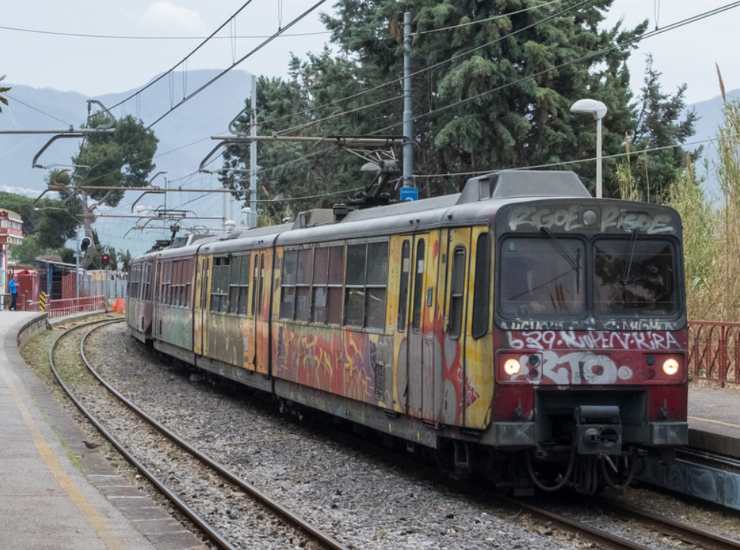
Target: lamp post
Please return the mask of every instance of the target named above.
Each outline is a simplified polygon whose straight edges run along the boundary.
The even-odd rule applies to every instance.
[[[593,116],[596,122],[596,198],[603,198],[602,167],[602,119],[606,114],[608,109],[604,103],[593,99],[580,99],[571,106],[570,111],[576,114],[589,114]]]

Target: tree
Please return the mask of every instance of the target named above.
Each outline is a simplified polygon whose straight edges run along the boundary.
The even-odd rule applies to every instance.
[[[630,145],[633,150],[661,147],[669,148],[638,156],[631,161],[630,165],[635,186],[642,192],[643,199],[653,202],[668,198],[670,186],[682,178],[686,160],[686,152],[680,147],[669,147],[684,144],[694,133],[694,127],[697,117],[693,111],[683,115],[686,108],[685,94],[687,85],[681,85],[673,95],[664,93],[660,81],[661,73],[654,68],[652,56],[648,56],[643,86],[639,103],[639,112]],[[700,149],[690,155],[689,162],[693,163],[700,154]]]
[[[131,263],[133,259],[130,251],[127,249],[125,253],[121,255],[122,269],[123,271],[128,272],[130,268]]]
[[[75,236],[79,213],[77,205],[51,199],[42,199],[35,206],[32,198],[12,193],[0,192],[0,208],[6,208],[20,214],[23,221],[23,231],[26,236],[34,235],[39,246],[43,249],[57,249],[63,246],[66,240]]]
[[[0,112],[2,112],[2,105],[8,105],[8,101],[6,97],[5,96],[6,93],[11,90],[11,88],[0,84]],[[0,82],[2,82],[6,77],[6,75],[2,75],[4,76],[0,76]]]
[[[148,176],[155,167],[152,160],[156,150],[158,141],[152,130],[147,129],[142,122],[131,116],[112,121],[114,132],[88,135],[76,156],[72,159],[74,164],[82,167],[74,172],[73,183],[77,186],[97,187],[102,186],[127,187],[146,186]],[[107,191],[102,190],[88,192],[89,197],[108,206],[116,206],[123,197],[124,192],[120,190]],[[88,122],[89,128],[104,128],[111,124],[111,120],[103,114],[95,114]]]

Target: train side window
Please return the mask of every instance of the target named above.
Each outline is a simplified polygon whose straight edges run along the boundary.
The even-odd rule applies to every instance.
[[[450,291],[450,310],[448,316],[448,320],[447,333],[454,338],[459,337],[461,329],[464,301],[465,274],[466,252],[464,247],[459,246],[455,248],[453,255]]]
[[[246,315],[249,277],[249,255],[245,255],[232,258],[229,280],[229,313],[241,315]]]
[[[297,264],[297,251],[285,251],[283,259],[283,266],[281,279],[281,294],[280,319],[294,319],[295,310],[295,303]]]
[[[490,276],[491,272],[489,232],[479,234],[476,245],[476,259],[474,285],[472,331],[472,336],[477,339],[482,337],[487,334],[489,325],[490,295]]]
[[[254,316],[256,312],[257,296],[257,292],[259,287],[258,283],[259,275],[259,260],[260,256],[256,254],[253,261],[252,291],[251,313]]]
[[[340,325],[342,321],[343,293],[345,259],[345,250],[343,245],[331,247],[329,250],[329,263],[328,276],[327,299],[327,316],[326,323],[334,325]]]
[[[225,312],[228,310],[228,285],[231,262],[229,256],[214,257],[213,262],[211,289],[211,294],[210,311]]]
[[[312,283],[312,306],[311,321],[318,323],[325,323],[327,316],[327,291],[329,260],[329,248],[325,247],[320,247],[315,249],[313,278]]]
[[[345,303],[345,324],[351,326],[362,327],[364,323],[366,268],[366,259],[367,247],[364,243],[360,245],[351,245],[347,247],[346,276]]]
[[[314,257],[314,252],[313,248],[301,249],[298,254],[296,281],[296,290],[295,319],[303,321],[308,321],[311,317],[311,297],[312,291],[311,286],[313,273]]]
[[[412,327],[419,330],[421,322],[421,313],[422,291],[424,273],[425,257],[425,240],[419,240],[417,245],[416,260],[414,279],[413,302],[412,321]]]
[[[366,326],[373,328],[384,328],[386,319],[386,289],[388,274],[388,242],[368,243],[367,259],[368,257],[366,292],[365,296],[366,302],[365,308],[366,316]]]
[[[403,241],[401,253],[401,258],[399,290],[399,297],[397,323],[397,327],[398,331],[405,331],[408,306],[408,297],[410,266],[410,243],[408,239]]]

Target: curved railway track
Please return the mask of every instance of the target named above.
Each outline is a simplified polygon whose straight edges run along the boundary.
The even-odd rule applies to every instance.
[[[156,431],[176,448],[198,462],[207,471],[209,476],[238,489],[247,498],[253,500],[309,539],[322,547],[338,550],[344,548],[340,543],[247,482],[241,479],[225,467],[199,451],[183,439],[147,414],[114,388],[98,374],[85,355],[85,344],[89,336],[107,325],[122,322],[126,319],[103,319],[75,325],[61,333],[53,342],[48,353],[49,366],[54,377],[68,397],[106,439],[169,500],[175,508],[188,518],[203,534],[209,540],[220,548],[229,549],[235,548],[232,542],[181,496],[130,450],[89,408],[85,406],[69,385],[63,379],[55,362],[55,353],[60,342],[72,333],[89,327],[80,342],[79,357],[88,372],[122,405],[134,413],[148,429]]]

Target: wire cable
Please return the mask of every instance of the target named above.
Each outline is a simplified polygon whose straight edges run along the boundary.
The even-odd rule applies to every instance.
[[[204,40],[208,36],[184,35],[175,35],[171,36],[161,35],[133,35],[105,34],[70,32],[56,31],[24,27],[0,25],[0,30],[61,37],[121,40],[156,41],[173,40]],[[330,34],[330,31],[313,31],[315,32],[289,33],[281,35],[282,38],[301,37],[323,35]],[[271,35],[255,34],[248,35],[236,35],[235,38],[242,39],[264,39]],[[212,39],[219,40],[230,39],[232,36],[213,36]]]
[[[48,117],[58,122],[60,122],[70,127],[75,126],[70,122],[54,115],[21,99],[10,93],[4,94],[9,98],[18,103],[38,113]]]
[[[165,72],[156,77],[137,91],[130,94],[120,101],[111,106],[108,110],[112,110],[140,94],[173,72],[197,52],[236,17],[248,6],[252,3],[253,0],[246,0],[229,18],[220,25],[209,35],[204,39],[183,58]]]
[[[172,107],[148,125],[147,129],[150,129],[177,109],[207,88],[237,66],[267,45],[286,31],[295,25],[311,13],[320,6],[326,2],[326,0],[318,0],[318,1],[291,21],[237,60],[229,66],[218,73]],[[248,0],[247,4],[252,1]]]

